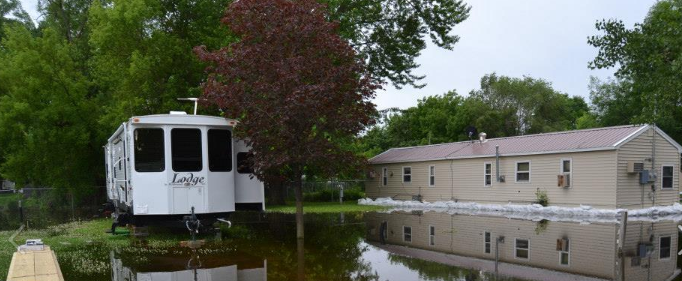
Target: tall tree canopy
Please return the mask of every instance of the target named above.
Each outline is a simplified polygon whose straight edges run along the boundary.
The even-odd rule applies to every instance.
[[[582,97],[570,97],[553,89],[550,83],[544,80],[529,77],[515,78],[492,74],[482,76],[480,89],[473,91],[465,98],[452,91],[440,96],[431,96],[419,100],[417,106],[381,116],[378,125],[367,130],[355,147],[356,151],[370,157],[392,147],[410,146],[467,140],[466,128],[473,125],[481,132],[486,132],[489,137],[500,137],[585,128],[596,126],[587,104]]]
[[[470,9],[462,0],[386,0],[382,1],[370,0],[319,0],[328,5],[329,19],[339,22],[339,34],[348,40],[361,57],[365,60],[369,71],[374,76],[393,83],[398,88],[407,85],[422,87],[419,81],[425,77],[412,73],[419,65],[414,61],[427,46],[425,37],[429,37],[435,46],[451,50],[460,38],[451,32],[455,26],[468,18]]]
[[[678,141],[682,141],[682,72],[680,68],[682,64],[682,0],[662,0],[654,4],[643,23],[636,24],[633,29],[627,29],[621,20],[604,20],[597,22],[596,29],[604,33],[590,37],[587,42],[600,50],[595,59],[588,65],[592,68],[617,68],[615,75],[617,80],[604,83],[595,82],[593,86],[593,102],[599,111],[601,120],[607,125],[622,123],[646,123],[655,122]]]
[[[338,36],[337,30],[338,24],[326,21],[326,8],[313,0],[302,0],[294,2],[286,0],[241,0],[230,5],[223,20],[240,40],[212,53],[199,46],[196,51],[202,59],[212,63],[208,80],[204,85],[204,97],[225,111],[226,116],[235,116],[240,122],[236,129],[237,136],[244,138],[251,147],[256,177],[266,181],[271,173],[276,173],[295,183],[297,211],[298,238],[303,238],[302,176],[313,172],[322,176],[332,176],[349,166],[360,163],[361,159],[341,145],[343,141],[353,137],[371,122],[376,107],[370,101],[379,85],[367,72],[363,64],[347,41]]]
[[[34,24],[28,13],[24,10],[19,0],[0,0],[0,42],[5,36],[5,29],[14,24],[18,24],[23,26],[30,30],[35,29]]]

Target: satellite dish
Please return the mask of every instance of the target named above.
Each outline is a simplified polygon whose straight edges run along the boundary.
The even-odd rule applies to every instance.
[[[468,126],[466,129],[466,133],[468,138],[471,140],[475,137],[478,137],[478,132],[476,127],[472,126]]]

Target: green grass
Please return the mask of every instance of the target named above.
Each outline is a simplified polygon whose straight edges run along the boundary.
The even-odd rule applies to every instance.
[[[385,207],[377,206],[358,205],[358,203],[354,201],[349,201],[342,204],[335,202],[304,202],[304,213],[328,213],[351,212],[376,211],[385,209]],[[295,202],[287,202],[287,205],[273,206],[268,206],[266,203],[266,212],[295,213]]]

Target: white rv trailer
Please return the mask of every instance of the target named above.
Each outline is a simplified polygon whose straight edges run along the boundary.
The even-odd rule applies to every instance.
[[[107,176],[107,196],[113,205],[115,221],[112,230],[118,225],[130,224],[139,225],[168,221],[181,220],[193,211],[199,219],[211,222],[221,218],[226,218],[238,208],[264,210],[264,184],[253,176],[247,165],[239,165],[248,155],[248,148],[243,141],[233,138],[232,130],[238,122],[220,117],[193,115],[172,112],[172,114],[141,116],[133,117],[121,125],[109,139],[105,149],[105,157]]]

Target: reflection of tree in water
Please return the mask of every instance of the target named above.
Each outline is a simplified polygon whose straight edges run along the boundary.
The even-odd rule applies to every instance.
[[[306,215],[305,219],[306,227],[305,250],[305,268],[306,280],[378,280],[378,276],[372,272],[370,265],[360,257],[368,249],[362,246],[365,231],[362,212],[354,214],[346,214],[341,220],[339,214],[324,214]],[[294,216],[287,214],[267,214],[264,219],[268,223],[251,224],[246,239],[239,241],[239,248],[248,249],[252,255],[261,256],[268,259],[268,276],[273,280],[295,279],[293,275],[297,264],[297,249]]]

